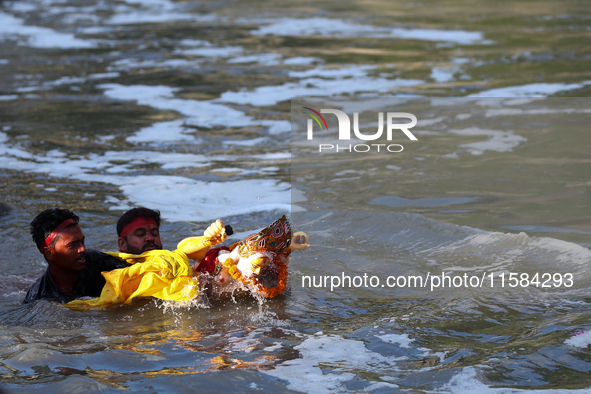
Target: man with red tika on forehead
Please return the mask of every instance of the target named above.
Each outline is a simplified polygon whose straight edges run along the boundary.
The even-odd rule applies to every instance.
[[[138,255],[149,250],[157,250],[162,249],[162,244],[159,231],[160,221],[160,211],[150,209],[143,207],[139,207],[131,209],[123,214],[117,223],[118,245],[120,252]]]
[[[48,264],[48,268],[42,277],[38,279],[28,292],[23,303],[29,303],[39,299],[48,299],[64,303],[83,296],[95,297],[99,296],[106,282],[101,272],[128,267],[127,263],[107,254],[94,250],[87,250],[85,244],[85,237],[79,225],[79,217],[69,210],[56,208],[43,211],[32,221],[30,228],[33,239]]]
[[[143,207],[137,207],[129,210],[122,215],[118,221],[117,225],[118,243],[119,251],[130,254],[139,255],[147,251],[156,250],[162,250],[162,244],[159,229],[161,220],[159,211]],[[203,272],[210,272],[214,270],[211,261],[221,249],[229,249],[226,247],[217,248],[205,247],[190,255],[191,259],[197,260],[192,267],[194,271]],[[225,240],[225,229],[221,230],[223,226],[219,225],[220,231],[215,231],[215,223],[209,228],[214,244]],[[200,264],[206,256],[207,254],[207,258],[204,264]]]

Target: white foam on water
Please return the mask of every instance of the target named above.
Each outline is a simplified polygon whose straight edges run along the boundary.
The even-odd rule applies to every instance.
[[[583,333],[573,334],[573,336],[567,339],[564,343],[569,346],[577,347],[582,348],[587,348],[591,343],[591,331],[587,331]]]
[[[256,63],[260,65],[268,66],[281,64],[281,55],[274,53],[263,53],[261,54],[255,54],[246,56],[242,56],[231,59],[226,62],[228,63]]]
[[[112,63],[107,69],[110,71],[115,70],[126,71],[132,68],[164,68],[193,67],[200,66],[198,65],[204,61],[201,59],[194,59],[190,60],[184,59],[171,59],[149,60],[127,59],[121,59]]]
[[[289,58],[284,60],[283,63],[286,65],[310,65],[316,63],[321,63],[325,62],[321,59],[314,57],[292,57],[294,58]]]
[[[257,138],[246,140],[233,140],[223,141],[223,144],[229,145],[248,146],[256,146],[257,144],[261,144],[267,140],[267,138],[265,137],[259,137],[261,138]]]
[[[167,0],[122,0],[126,3],[130,4],[146,6],[149,8],[167,9],[171,9],[173,8],[173,4],[171,1]]]
[[[334,19],[322,18],[306,18],[302,19],[288,18],[278,18],[280,19],[257,20],[254,22],[263,24],[268,22],[268,25],[260,27],[256,30],[250,32],[255,35],[266,35],[268,34],[282,36],[300,36],[313,35],[336,36],[372,36],[376,34],[383,34],[384,29],[380,29],[373,26],[363,25],[358,25]],[[252,23],[252,21],[244,21],[247,23]]]
[[[316,76],[326,78],[352,78],[365,77],[368,71],[376,69],[376,66],[368,65],[354,65],[350,66],[346,66],[337,68],[320,67],[304,71],[291,71],[288,73],[289,77],[296,78],[307,78]]]
[[[278,167],[267,167],[257,170],[250,170],[238,168],[227,168],[213,169],[209,172],[219,175],[221,174],[242,175],[242,176],[247,175],[257,174],[260,175],[268,175],[272,173],[276,173],[279,169]]]
[[[20,45],[41,48],[91,48],[96,47],[96,43],[86,40],[78,39],[72,34],[58,32],[52,29],[41,27],[25,25],[23,20],[6,13],[0,11],[0,37],[4,39],[11,38],[17,38]]]
[[[591,250],[580,245],[565,241],[547,237],[532,237],[531,246],[550,252],[557,254],[556,259],[565,265],[581,265],[587,267],[591,261]]]
[[[340,107],[344,112],[349,113],[357,112],[362,113],[368,111],[376,112],[382,109],[386,111],[391,109],[393,104],[392,101],[376,95],[364,97],[362,101],[356,100],[350,100],[339,98],[335,100],[330,100],[325,103],[330,104],[334,107]],[[402,98],[398,94],[396,100],[397,105],[404,103],[411,102],[413,99],[406,98]],[[375,119],[377,124],[378,119],[376,114]]]
[[[515,134],[511,131],[504,131],[483,129],[476,127],[473,127],[460,130],[450,130],[451,133],[463,136],[486,136],[490,138],[486,141],[483,141],[463,144],[459,145],[465,151],[473,155],[481,155],[486,151],[507,152],[511,152],[513,148],[517,146],[521,143],[527,141],[527,138]],[[450,155],[446,155],[443,157],[456,157],[461,150]]]
[[[448,116],[440,116],[442,117],[432,118],[418,119],[417,125],[421,127],[429,126],[435,124],[440,123],[448,118],[446,117]]]
[[[485,257],[488,256],[488,262],[492,262],[512,265],[519,261],[535,261],[535,267],[539,269],[548,268],[558,263],[563,270],[576,270],[580,276],[575,284],[579,287],[585,285],[582,280],[587,281],[588,274],[584,271],[588,270],[591,259],[591,250],[575,243],[548,237],[531,237],[523,232],[517,234],[497,232],[488,232],[483,230],[473,229],[475,233],[460,240],[438,246],[424,251],[433,254],[444,253],[458,256],[478,251],[478,255]],[[488,267],[480,267],[485,269]]]
[[[0,95],[0,101],[8,101],[17,99],[20,96],[16,95]]]
[[[27,3],[25,3],[21,1],[16,1],[6,4],[6,5],[9,10],[21,13],[20,12],[24,13],[34,11],[38,8],[33,4]]]
[[[484,231],[484,230],[473,229],[475,233],[467,236],[464,238],[453,242],[449,244],[443,244],[432,250],[441,251],[452,251],[460,249],[472,249],[477,248],[481,249],[486,246],[490,246],[492,251],[493,250],[498,247],[498,250],[504,250],[516,246],[523,246],[529,243],[532,239],[525,233],[513,234],[509,233],[493,232]]]
[[[197,144],[198,140],[195,136],[186,134],[190,130],[184,127],[185,121],[181,119],[173,121],[155,123],[150,126],[140,129],[138,132],[131,136],[126,138],[126,141],[133,143],[157,143],[177,141],[184,141]]]
[[[212,172],[233,173],[240,172],[244,171],[242,169],[238,168],[221,168],[219,169],[213,169]]]
[[[442,388],[435,392],[441,392],[458,394],[467,393],[481,393],[483,394],[491,392],[492,389],[477,379],[477,373],[475,367],[464,367],[460,372],[453,376],[449,382],[445,384]],[[508,394],[513,391],[510,389],[505,389]]]
[[[566,84],[562,83],[539,83],[517,86],[492,89],[470,95],[467,97],[543,97],[564,91],[580,89],[591,83],[591,81],[586,81],[581,83]]]
[[[165,12],[161,13],[157,12],[151,12],[135,12],[124,14],[116,14],[103,23],[114,25],[139,24],[150,23],[165,23],[175,21],[184,21],[201,22],[199,23],[216,21],[218,17],[214,15],[190,14],[175,12]]]
[[[242,54],[243,48],[239,46],[225,46],[221,47],[213,45],[212,43],[204,40],[184,39],[179,42],[181,46],[190,48],[178,48],[173,51],[173,53],[184,55],[208,57],[213,59],[222,58],[226,58]],[[274,54],[262,54],[260,55],[251,55],[250,57],[240,57],[237,59],[245,60],[245,58],[249,58],[254,60],[246,59],[248,61],[253,61],[256,59],[260,60],[266,57],[269,61],[269,55],[273,56]],[[239,63],[245,61],[236,61]],[[232,58],[229,62],[233,62]],[[275,55],[279,57],[281,55]]]
[[[257,155],[256,155],[251,156],[262,160],[291,160],[291,152],[278,152],[276,153],[269,153]]]
[[[290,122],[286,120],[282,121],[278,120],[280,121],[264,121],[262,124],[268,127],[268,133],[271,134],[278,134],[287,133],[291,131],[291,124]]]
[[[159,109],[176,111],[186,116],[184,123],[188,125],[211,128],[216,126],[231,127],[260,126],[268,127],[269,134],[276,134],[288,132],[292,129],[289,121],[275,120],[256,120],[242,112],[220,103],[215,100],[203,101],[180,99],[174,97],[174,93],[180,89],[166,86],[157,86],[135,85],[128,86],[117,84],[103,84],[96,87],[105,89],[105,95],[114,99],[128,101],[136,101],[140,105],[145,105]],[[183,132],[178,129],[178,124],[174,135],[182,136]],[[151,133],[146,133],[139,137],[145,141]]]
[[[283,344],[279,342],[273,342],[273,345],[271,346],[265,347],[263,350],[266,352],[273,352],[282,348],[283,346]]]
[[[250,91],[243,89],[237,92],[224,92],[217,101],[239,104],[249,104],[257,106],[269,106],[299,96],[320,96],[335,95],[348,93],[367,92],[378,93],[394,92],[400,88],[411,87],[424,83],[420,80],[389,79],[368,77],[368,76],[351,79],[341,79],[329,80],[317,78],[309,78],[303,79],[298,82],[292,82],[276,86],[263,86]]]
[[[292,204],[297,203],[308,201],[308,199],[301,190],[300,190],[293,187],[292,186],[291,191]]]
[[[117,172],[126,172],[131,170],[133,166],[143,166],[149,164],[159,164],[163,169],[194,168],[205,167],[211,165],[211,159],[202,155],[175,153],[168,153],[149,151],[108,151],[101,155],[92,153],[84,157],[63,157],[54,155],[50,156],[33,156],[37,163],[23,163],[24,168],[29,169],[28,164],[38,172],[46,172],[55,176],[92,181],[93,174],[100,178],[96,171]],[[117,177],[111,180],[107,177],[105,182],[118,184]],[[128,162],[125,164],[112,164],[123,160]],[[219,156],[215,156],[221,160],[226,158]],[[100,181],[98,178],[93,180]]]
[[[533,387],[530,389],[519,389],[499,387],[489,387],[478,379],[478,372],[475,367],[470,366],[464,368],[458,373],[452,377],[450,381],[441,388],[433,391],[436,393],[469,394],[477,393],[480,394],[506,394],[521,393],[552,394],[577,394],[588,393],[591,388],[575,389],[536,389]]]
[[[396,389],[400,387],[396,384],[384,382],[375,382],[363,389],[363,392],[368,392],[372,393],[377,391],[375,390],[385,389],[383,388],[392,389]]]
[[[436,82],[441,83],[453,81],[455,79],[454,75],[461,70],[456,67],[436,67],[432,69],[430,76],[431,80],[432,79]]]
[[[178,43],[182,46],[195,47],[203,47],[212,46],[214,45],[210,42],[205,40],[191,39],[183,39]]]
[[[385,334],[383,335],[375,335],[375,338],[376,337],[387,343],[391,343],[393,344],[395,343],[400,345],[400,347],[407,348],[411,348],[410,344],[415,340],[411,338],[409,338],[408,334]]]
[[[125,210],[137,205],[148,206],[160,210],[163,218],[171,222],[180,221],[208,221],[223,217],[276,210],[285,211],[290,211],[290,194],[287,189],[289,185],[270,180],[244,180],[219,183],[199,181],[183,177],[161,176],[109,177],[87,177],[79,176],[84,180],[111,181],[107,183],[117,184],[129,200],[111,208]]]
[[[28,87],[21,87],[17,88],[17,92],[24,93],[34,91],[43,90],[47,90],[51,88],[48,86],[30,86]],[[37,98],[38,96],[31,95],[29,96],[34,96],[34,98]]]
[[[477,43],[482,44],[488,44],[491,42],[485,40],[482,32],[470,32],[459,30],[420,29],[411,29],[395,28],[390,31],[391,36],[406,39],[413,39],[431,41],[441,41],[464,45],[469,45]]]
[[[3,144],[0,147],[0,166],[10,169],[12,161],[16,159],[24,159],[28,160],[36,158],[34,155],[24,150],[19,147],[10,147]],[[7,136],[4,132],[2,137],[0,136],[0,143],[7,141]],[[24,162],[16,162],[18,164],[22,163],[28,170],[28,166],[32,163]],[[17,164],[17,168],[13,169],[19,169]],[[1,139],[5,140],[3,141]]]
[[[81,21],[88,22],[86,23],[91,22],[97,24],[101,23],[100,22],[100,17],[96,15],[89,13],[82,13],[80,14],[69,14],[62,18],[62,23],[64,23],[70,25],[74,25],[80,22]],[[81,11],[83,12],[83,10],[79,10]]]
[[[120,73],[118,72],[109,72],[105,73],[102,73],[92,74],[87,77],[90,79],[100,79],[115,78],[120,76]]]
[[[238,55],[243,52],[243,48],[236,46],[227,46],[223,47],[205,47],[201,48],[181,49],[177,49],[172,52],[178,54],[204,57],[211,58],[226,58]]]
[[[249,353],[253,350],[260,341],[260,335],[265,333],[268,330],[264,329],[256,329],[249,332],[246,336],[240,337],[235,337],[233,336],[228,338],[228,342],[232,344],[231,346],[231,350],[236,352],[240,352]]]
[[[49,15],[56,16],[66,14],[66,18],[61,20],[63,21],[71,15],[77,17],[86,16],[94,20],[96,17],[95,13],[98,11],[108,11],[112,9],[109,6],[101,2],[96,2],[97,4],[93,6],[82,7],[80,6],[69,6],[65,5],[64,6],[65,2],[54,2],[52,5],[45,3],[45,7],[42,11]]]
[[[98,182],[111,184],[119,187],[128,200],[122,201],[108,197],[106,203],[111,203],[111,209],[127,209],[139,205],[149,206],[161,210],[162,217],[170,221],[206,221],[231,215],[238,215],[256,212],[278,210],[288,212],[290,208],[291,195],[288,184],[268,179],[253,179],[224,182],[206,182],[184,177],[163,175],[143,176],[111,175],[129,172],[132,166],[159,163],[163,169],[173,169],[191,167],[203,167],[211,165],[211,159],[201,155],[137,151],[127,152],[107,151],[104,155],[90,154],[84,158],[66,157],[58,152],[51,151],[47,156],[36,156],[17,147],[8,147],[3,143],[0,147],[0,167],[28,172],[51,174],[52,177],[89,182]],[[232,157],[216,156],[215,160],[232,160]],[[7,138],[6,134],[2,133],[0,142],[6,142]],[[122,160],[128,160],[127,164],[113,164]]]
[[[54,149],[52,150],[47,152],[46,155],[49,157],[65,157],[68,155],[64,152]]]
[[[339,37],[364,37],[387,38],[395,37],[405,39],[412,39],[468,45],[476,43],[484,43],[484,38],[482,32],[470,32],[459,30],[444,30],[436,29],[379,27],[368,25],[362,25],[335,19],[322,18],[318,17],[301,19],[287,18],[264,20],[256,20],[257,23],[268,24],[250,32],[255,35],[302,36],[317,35]],[[247,23],[252,23],[252,21],[243,21]]]
[[[487,110],[485,115],[486,117],[505,116],[535,116],[540,115],[563,114],[581,114],[579,113],[587,114],[591,113],[591,109],[584,109],[566,108],[560,109],[542,108],[526,110],[515,108],[502,108],[498,109],[493,109]]]
[[[193,14],[185,12],[177,12],[175,3],[167,0],[125,0],[126,3],[136,6],[137,5],[141,6],[140,9],[133,7],[127,7],[124,9],[119,9],[112,17],[105,21],[106,24],[119,25],[149,23],[163,23],[177,21],[212,22],[218,20],[218,16],[211,14]]]
[[[460,65],[465,64],[470,62],[471,60],[467,58],[458,57],[456,58],[452,58],[451,61],[454,64]]]
[[[368,350],[363,342],[359,340],[346,339],[339,336],[323,335],[318,335],[306,339],[293,349],[298,351],[301,357],[283,362],[273,370],[260,371],[288,382],[287,389],[309,393],[323,393],[344,392],[348,391],[342,384],[356,378],[357,375],[348,371],[363,370],[375,371],[380,369],[397,370],[397,361],[405,360],[407,357],[386,357],[378,353]],[[334,367],[329,371],[329,365]]]
[[[364,171],[350,170],[343,170],[334,174],[334,176],[342,176],[348,174],[362,174],[366,173]]]
[[[111,72],[105,73],[92,74],[87,77],[81,77],[65,76],[53,81],[48,81],[39,86],[35,86],[23,87],[17,89],[17,91],[22,92],[27,92],[39,90],[46,90],[50,88],[55,86],[59,86],[75,84],[81,84],[89,80],[96,80],[110,78],[115,78],[121,75],[117,72]]]
[[[89,34],[87,35],[100,34],[109,33],[113,31],[113,27],[96,26],[92,26],[94,27],[78,27],[77,31],[82,34]]]

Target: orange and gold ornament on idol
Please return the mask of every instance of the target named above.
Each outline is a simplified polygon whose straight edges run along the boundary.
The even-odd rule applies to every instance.
[[[249,288],[264,297],[271,298],[283,293],[286,286],[288,256],[291,250],[292,233],[290,224],[286,217],[282,217],[255,234],[235,244],[230,252],[222,251],[218,256],[218,261],[228,268],[228,272],[236,280],[241,282]]]

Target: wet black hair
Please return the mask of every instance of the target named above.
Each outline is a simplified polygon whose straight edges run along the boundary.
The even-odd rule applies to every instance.
[[[143,207],[136,207],[125,212],[120,218],[117,223],[117,234],[119,237],[122,231],[125,226],[133,221],[137,218],[151,218],[155,221],[158,228],[160,227],[161,220],[160,217],[160,211],[147,208]]]
[[[30,230],[33,240],[39,249],[42,248],[46,238],[50,235],[53,230],[66,220],[73,219],[79,224],[79,217],[72,212],[66,209],[52,208],[54,209],[47,209],[36,216],[30,224]],[[50,245],[55,243],[58,237],[56,237]]]

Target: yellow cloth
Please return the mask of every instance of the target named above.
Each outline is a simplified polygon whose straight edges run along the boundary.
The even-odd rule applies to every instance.
[[[124,253],[107,253],[131,264],[131,266],[102,273],[106,280],[106,283],[102,290],[100,297],[89,300],[74,300],[64,305],[75,309],[96,306],[103,306],[121,303],[130,303],[134,298],[151,296],[165,300],[182,301],[188,301],[197,296],[199,289],[199,278],[192,276],[192,270],[187,256],[183,251],[152,250],[139,255]]]

